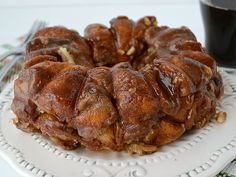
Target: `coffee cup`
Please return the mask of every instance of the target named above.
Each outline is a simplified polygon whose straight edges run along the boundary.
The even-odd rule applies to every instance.
[[[208,52],[216,60],[218,65],[220,66],[232,68],[236,68],[236,0],[200,0],[200,7],[204,26],[205,32],[205,45]]]

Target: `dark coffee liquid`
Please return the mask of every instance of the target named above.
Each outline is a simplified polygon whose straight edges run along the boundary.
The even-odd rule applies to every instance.
[[[206,47],[210,55],[212,55],[217,61],[218,65],[223,66],[236,68],[236,0],[201,0],[200,3],[201,10],[205,29],[206,39]]]
[[[209,1],[205,0],[205,1],[203,0],[203,2],[208,3],[208,4],[217,8],[221,8],[225,9],[236,10],[236,0],[207,0]]]

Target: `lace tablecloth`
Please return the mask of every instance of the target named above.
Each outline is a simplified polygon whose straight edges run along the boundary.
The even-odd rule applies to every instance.
[[[216,177],[236,177],[236,159],[235,159],[225,167]],[[0,92],[2,88],[3,88],[6,83],[10,82],[13,78],[13,76],[17,74],[21,68],[19,65],[15,65],[7,74],[6,78],[5,76],[2,82],[0,82]],[[0,46],[0,54],[12,48],[14,46],[10,44],[3,44],[1,45]],[[7,58],[0,62],[0,71],[4,65],[11,59],[9,58]],[[236,75],[232,75],[233,78],[236,82]],[[20,38],[19,38],[18,41],[22,39]]]

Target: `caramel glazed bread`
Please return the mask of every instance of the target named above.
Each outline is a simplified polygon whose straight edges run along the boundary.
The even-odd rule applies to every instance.
[[[63,27],[53,27],[45,28],[37,32],[32,40],[28,44],[26,50],[26,59],[24,63],[24,67],[14,85],[14,99],[11,107],[17,117],[15,123],[18,128],[27,132],[39,132],[48,137],[56,144],[65,149],[72,149],[82,146],[92,150],[98,150],[107,149],[117,151],[125,150],[131,153],[143,154],[155,152],[158,147],[171,142],[177,139],[190,129],[203,127],[216,114],[216,104],[223,93],[222,79],[217,70],[215,60],[209,56],[193,34],[187,27],[175,28],[170,28],[166,26],[158,26],[155,16],[146,16],[135,22],[124,16],[120,16],[110,21],[110,28],[100,24],[92,24],[86,27],[83,38],[76,31],[67,29]]]

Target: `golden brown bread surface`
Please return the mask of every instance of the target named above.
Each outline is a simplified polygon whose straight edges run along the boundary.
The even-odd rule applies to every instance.
[[[76,32],[62,27],[51,27],[40,30],[28,44],[26,50],[26,59],[24,67],[14,85],[14,99],[11,107],[17,117],[16,126],[21,129],[28,132],[37,131],[47,136],[55,143],[66,149],[73,149],[81,145],[92,150],[110,149],[118,151],[125,150],[131,153],[145,154],[155,152],[159,146],[172,142],[177,139],[187,131],[193,128],[201,128],[215,115],[217,102],[223,93],[223,86],[221,77],[217,72],[215,60],[209,56],[190,30],[186,27],[176,28],[170,28],[166,26],[157,26],[156,18],[152,16],[143,17],[136,22],[123,16],[110,20],[111,28],[98,24],[93,24],[86,27],[84,38]]]

